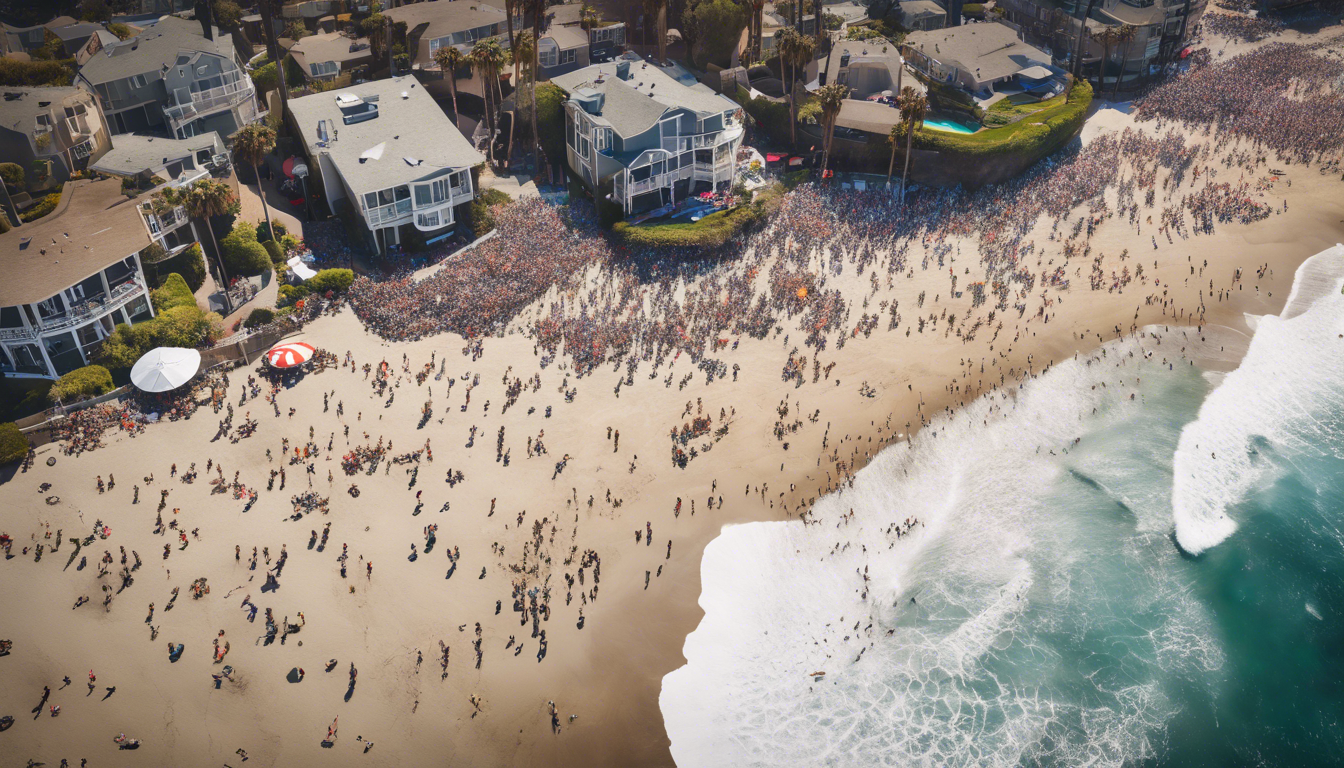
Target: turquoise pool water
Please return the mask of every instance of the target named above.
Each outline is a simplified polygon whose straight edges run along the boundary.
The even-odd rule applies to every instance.
[[[961,124],[945,118],[932,118],[924,120],[923,126],[927,128],[961,134],[973,134],[978,130],[978,126],[969,126]]]

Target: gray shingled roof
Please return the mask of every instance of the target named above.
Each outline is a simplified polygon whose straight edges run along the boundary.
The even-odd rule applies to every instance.
[[[431,39],[446,36],[452,33],[498,23],[505,24],[506,14],[497,7],[475,0],[458,0],[451,2],[441,0],[437,2],[419,2],[383,10],[382,15],[394,21],[405,22],[410,32],[422,24],[429,24],[422,38]]]
[[[624,137],[633,136],[649,128],[670,108],[684,107],[701,114],[716,114],[737,109],[737,104],[700,83],[689,86],[682,84],[657,67],[632,62],[629,80],[623,81],[616,77],[617,63],[596,64],[551,79],[553,83],[569,94],[582,87],[589,87],[607,95],[601,115]]]
[[[1013,28],[997,23],[979,23],[934,31],[915,31],[906,36],[904,44],[913,47],[929,57],[948,65],[955,65],[968,72],[980,83],[1009,76],[1037,64],[1050,65],[1050,56],[1039,49],[1017,39],[1017,33]]]
[[[147,170],[156,170],[166,165],[165,159],[170,162],[191,156],[200,149],[213,148],[220,144],[217,133],[212,131],[185,139],[177,139],[135,134],[118,134],[113,138],[114,147],[90,166],[93,170],[128,176],[132,176]]]
[[[0,87],[0,127],[28,133],[34,130],[36,115],[48,113],[55,107],[62,106],[66,99],[82,94],[87,106],[91,109],[95,109],[92,95],[80,88],[68,87],[32,87],[28,88]],[[20,98],[11,98],[12,94],[18,94]],[[65,116],[62,109],[58,116]]]
[[[95,84],[110,82],[149,72],[159,72],[172,65],[181,51],[200,51],[212,53],[233,59],[234,51],[230,34],[216,31],[213,41],[204,39],[199,22],[166,16],[139,35],[116,45],[108,47],[91,57],[80,70],[80,75]]]
[[[364,59],[371,59],[372,52],[367,38],[352,39],[337,32],[316,34],[305,37],[295,43],[289,51],[301,68],[308,74],[308,65],[313,63],[336,62],[342,63]],[[352,44],[363,46],[359,50],[350,51]]]
[[[543,33],[542,38],[552,38],[560,50],[564,50],[588,45],[589,41],[588,32],[579,26],[564,26],[553,23],[549,29]]]
[[[0,281],[0,307],[41,301],[150,244],[150,237],[137,207],[140,200],[129,199],[121,193],[120,180],[108,179],[96,182],[85,180],[66,183],[58,209],[42,218],[0,235],[0,273],[6,277]]]
[[[313,158],[326,151],[350,188],[357,194],[383,189],[427,176],[439,168],[468,168],[484,162],[484,156],[475,150],[433,99],[412,76],[374,81],[290,100],[289,110]],[[335,97],[349,93],[362,99],[377,96],[378,118],[345,125]],[[318,142],[318,122],[326,119],[336,138],[323,146]],[[381,158],[360,162],[360,155],[381,143],[386,143]],[[407,164],[406,156],[423,162],[414,168]]]

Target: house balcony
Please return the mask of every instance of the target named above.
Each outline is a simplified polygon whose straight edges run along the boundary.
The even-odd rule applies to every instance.
[[[255,98],[255,89],[249,77],[241,76],[237,81],[203,91],[191,93],[191,102],[164,107],[164,112],[174,131],[198,117],[207,115],[228,108],[232,108]]]
[[[156,237],[173,230],[188,222],[188,217],[183,207],[179,206],[170,211],[157,215],[146,210],[145,217],[151,234]]]
[[[0,329],[0,340],[9,341],[31,341],[44,334],[69,329],[99,318],[125,305],[145,292],[144,284],[137,278],[132,278],[116,286],[107,294],[99,294],[86,300],[71,310],[60,315],[44,319],[30,328],[10,328]]]

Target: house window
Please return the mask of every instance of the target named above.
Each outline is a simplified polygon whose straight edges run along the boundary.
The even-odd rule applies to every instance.
[[[314,63],[309,65],[312,76],[317,77],[322,77],[330,75],[336,75],[339,71],[339,62],[329,61],[328,62]]]
[[[92,149],[92,141],[88,140],[73,147],[72,150],[75,158],[82,159],[90,156]]]
[[[134,88],[142,88],[146,87],[148,82],[146,77],[142,74],[132,76],[131,81]]]
[[[561,65],[574,63],[576,60],[577,49],[570,49],[568,50],[560,51],[559,64]]]

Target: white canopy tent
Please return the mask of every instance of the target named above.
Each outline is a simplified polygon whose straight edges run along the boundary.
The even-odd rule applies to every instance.
[[[200,352],[192,349],[165,347],[152,350],[140,358],[133,366],[130,374],[131,382],[139,389],[149,392],[159,392],[168,391],[181,386],[195,376],[199,369],[201,360]]]

